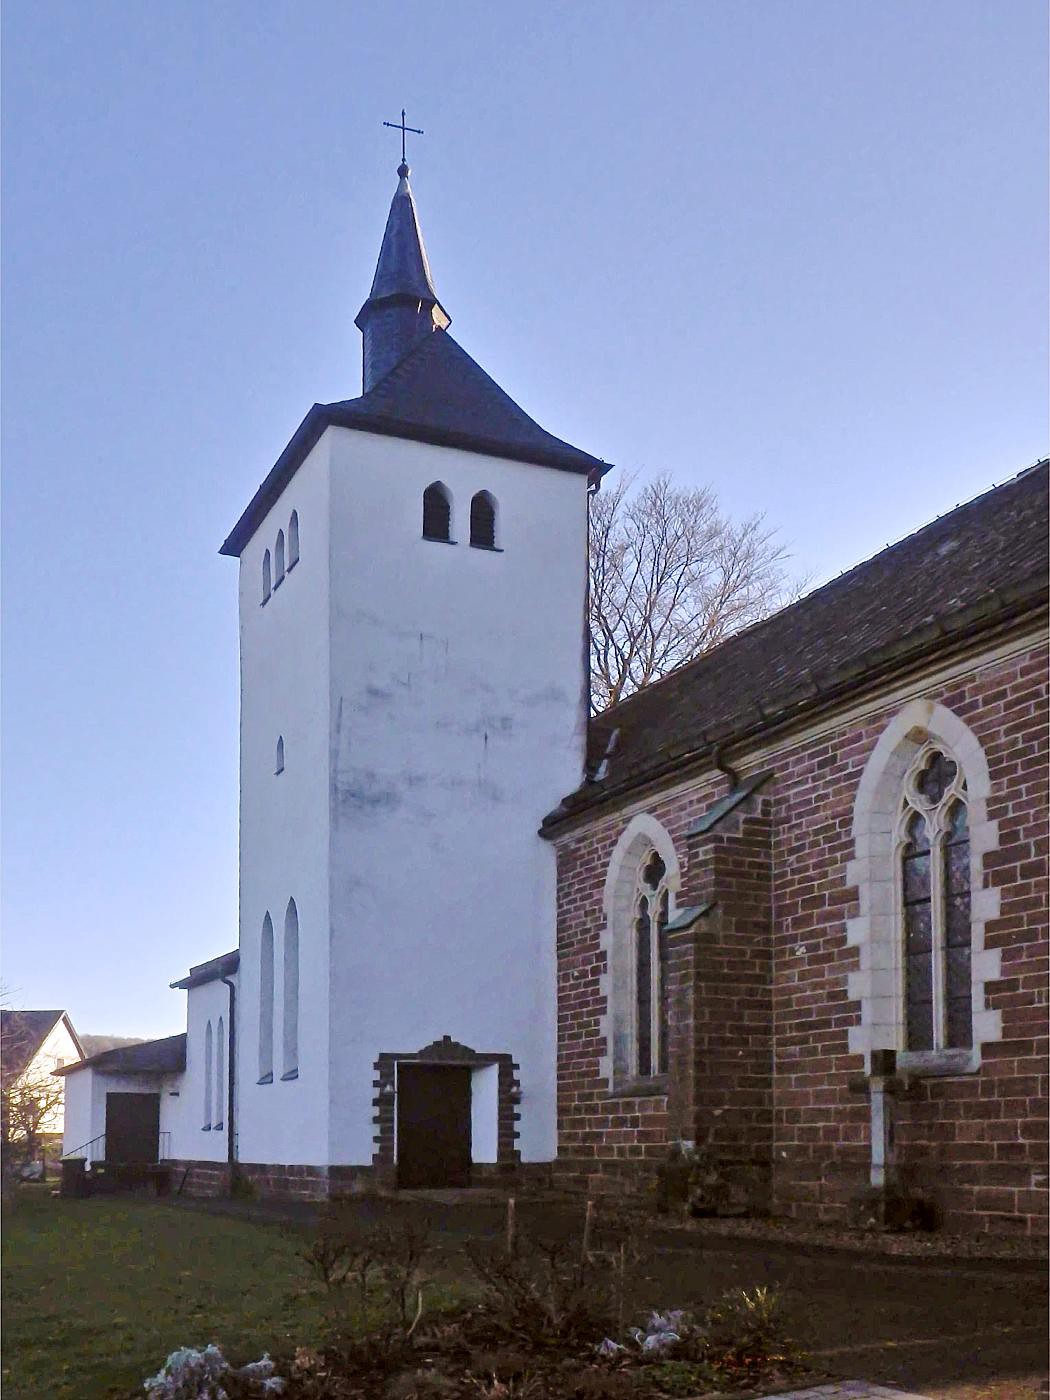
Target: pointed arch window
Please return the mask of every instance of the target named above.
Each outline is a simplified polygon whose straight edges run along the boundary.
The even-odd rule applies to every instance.
[[[905,778],[898,823],[898,876],[904,1015],[904,1050],[922,1052],[970,1048],[973,1043],[970,840],[966,782],[959,763],[935,743],[922,746]]]
[[[299,561],[299,521],[297,511],[292,510],[289,522],[287,541],[287,569],[289,573]]]
[[[280,586],[284,579],[285,573],[285,538],[283,530],[279,530],[275,541],[274,560],[274,573],[273,586],[275,590]]]
[[[669,920],[669,893],[666,865],[658,852],[651,848],[639,867],[634,901],[635,1071],[640,1078],[666,1073],[668,1065],[669,1017],[667,978],[667,942],[666,927]]]
[[[270,599],[272,589],[271,584],[271,558],[269,549],[264,550],[262,565],[262,594],[261,603],[264,604]]]
[[[206,1026],[204,1048],[204,1081],[203,1130],[210,1131],[212,1124],[212,1103],[213,1043],[213,1028],[210,1019]]]
[[[279,736],[276,747],[275,760],[275,775],[279,775],[284,772],[285,764],[285,748],[283,736]]]
[[[294,899],[289,899],[285,919],[283,961],[283,1012],[282,1025],[283,1033],[282,1080],[298,1078],[299,1022],[299,925],[297,909]]]
[[[487,491],[480,491],[472,497],[470,511],[470,543],[472,547],[491,549],[496,549],[496,501]]]
[[[425,489],[423,496],[423,537],[429,540],[451,542],[451,498],[447,488],[440,482],[434,482]]]
[[[224,1126],[225,1110],[225,1050],[224,1019],[220,1017],[217,1023],[215,1039],[215,1099],[213,1113],[213,1129],[222,1130]]]
[[[259,1032],[258,1049],[259,1083],[271,1083],[273,1078],[274,964],[274,935],[272,921],[268,911],[263,922],[260,947],[259,1003]]]

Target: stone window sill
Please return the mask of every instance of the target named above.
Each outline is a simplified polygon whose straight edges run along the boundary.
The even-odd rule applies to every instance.
[[[666,1096],[669,1084],[667,1075],[627,1079],[614,1084],[612,1089],[600,1096],[606,1100],[625,1098],[658,1097]]]
[[[260,1077],[257,1081],[257,1085],[272,1084],[273,1080],[273,1076],[272,1071]]]
[[[428,542],[443,543],[451,545],[455,545],[457,542],[449,538],[430,536],[423,534],[422,539]]]
[[[897,1072],[914,1077],[942,1077],[974,1073],[980,1069],[980,1054],[975,1047],[949,1050],[897,1052]]]
[[[472,548],[489,552],[495,552],[500,553],[504,552],[503,548],[492,545],[483,544],[478,542],[471,541],[470,547]]]
[[[281,1082],[286,1082],[298,1079],[299,1075],[298,1067],[281,1075]]]

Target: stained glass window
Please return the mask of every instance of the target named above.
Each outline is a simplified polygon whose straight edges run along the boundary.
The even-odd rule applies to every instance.
[[[972,1042],[970,882],[970,855],[965,782],[956,762],[937,748],[924,750],[906,780],[901,819],[900,872],[900,899],[905,1031],[905,1048],[914,1052],[969,1047]]]
[[[667,1072],[668,1054],[669,995],[667,970],[668,958],[666,926],[669,920],[669,893],[665,883],[666,866],[659,854],[653,849],[643,862],[639,873],[635,909],[635,1011],[636,1015],[635,1068],[638,1075],[644,1077]]]

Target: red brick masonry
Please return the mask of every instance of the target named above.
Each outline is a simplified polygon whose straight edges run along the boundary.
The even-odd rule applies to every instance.
[[[987,1006],[1002,1014],[1002,1039],[984,1046],[979,1072],[916,1080],[899,1106],[898,1151],[904,1180],[935,1198],[948,1230],[1043,1234],[1047,1225],[1047,787],[1047,651],[1035,644],[1007,658],[974,664],[959,678],[871,701],[863,717],[832,721],[759,752],[734,752],[733,762],[749,773],[769,767],[774,775],[749,802],[705,837],[686,838],[687,829],[729,789],[723,774],[709,771],[676,792],[660,791],[611,811],[591,812],[558,838],[558,1062],[559,1150],[557,1180],[588,1189],[649,1178],[670,1140],[708,1138],[746,1183],[753,1204],[800,1218],[842,1223],[851,1196],[868,1180],[868,1104],[848,1084],[864,1067],[863,1056],[848,1053],[848,1029],[859,1023],[861,1005],[847,996],[847,975],[858,967],[859,950],[846,944],[846,921],[858,914],[857,890],[846,883],[857,784],[880,733],[907,700],[925,696],[943,704],[968,726],[983,747],[992,778],[987,817],[998,824],[998,847],[984,856],[984,884],[1001,890],[1000,915],[986,924],[985,946],[1002,951],[1002,977],[987,985]],[[608,1009],[602,986],[603,887],[614,845],[634,813],[645,810],[659,821],[672,837],[683,873],[678,907],[716,899],[718,908],[676,939],[670,951],[672,1025],[670,1078],[615,1095],[599,1064],[607,1050],[601,1022]]]

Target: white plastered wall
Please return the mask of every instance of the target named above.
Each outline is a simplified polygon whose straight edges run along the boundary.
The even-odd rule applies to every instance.
[[[218,1032],[221,1019],[224,1046],[225,1086],[229,1084],[229,1047],[230,989],[222,980],[218,978],[190,989],[187,994],[187,1039],[185,1072],[165,1091],[170,1100],[168,1111],[173,1128],[171,1157],[181,1160],[226,1161],[228,1154],[228,1117],[225,1088],[221,1105],[217,1103],[217,1077]],[[205,1073],[205,1039],[209,1022],[213,1033],[210,1115],[206,1113]],[[237,984],[238,974],[234,973],[230,980]],[[170,1098],[177,1091],[178,1099]]]
[[[237,1013],[237,1120],[239,1160],[250,1163],[323,1164],[329,1162],[328,1089],[329,611],[328,434],[313,449],[243,551],[240,563],[241,709],[240,820],[240,961]],[[299,1078],[285,1082],[281,1074],[284,915],[290,896],[298,908],[300,956]],[[274,1082],[259,1085],[259,949],[264,915],[270,912],[275,938]],[[262,606],[262,552],[273,552],[278,529],[287,531],[293,508],[299,519],[300,559]],[[284,772],[275,774],[277,738],[284,737]]]
[[[345,429],[330,429],[332,524],[331,814],[331,1161],[367,1165],[373,1154],[373,1065],[379,1052],[413,1052],[446,1034],[482,1053],[510,1053],[520,1066],[521,1098],[518,1146],[525,1161],[555,1156],[555,856],[537,834],[539,821],[581,778],[585,724],[583,636],[585,588],[586,482],[581,475]],[[422,540],[421,494],[439,479],[452,495],[452,545]],[[496,498],[498,553],[469,547],[469,500],[482,489]]]

